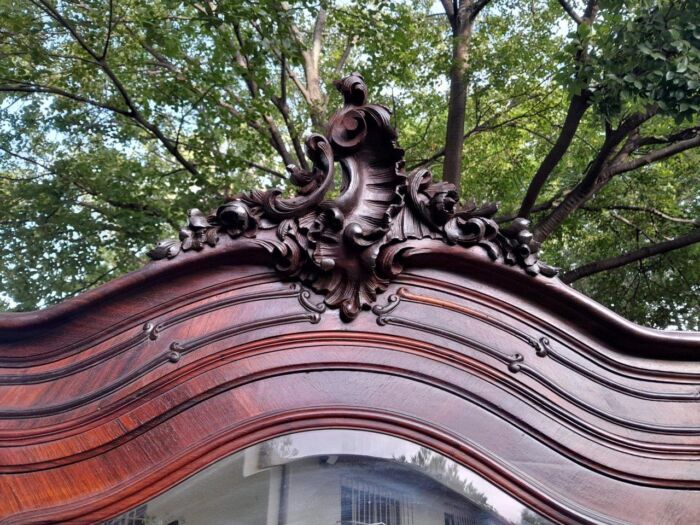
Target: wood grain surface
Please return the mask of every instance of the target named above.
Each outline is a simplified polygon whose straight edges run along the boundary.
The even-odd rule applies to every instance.
[[[97,523],[149,499],[224,456],[265,439],[300,430],[326,428],[365,429],[395,435],[435,449],[475,471],[530,506],[559,523],[700,523],[700,362],[698,334],[665,333],[633,325],[554,279],[534,279],[514,269],[489,262],[479,249],[454,248],[431,240],[414,241],[402,256],[403,272],[379,298],[373,310],[363,310],[351,323],[298,282],[283,280],[266,265],[266,252],[239,240],[177,261],[158,261],[92,292],[42,312],[0,315],[0,523]]]

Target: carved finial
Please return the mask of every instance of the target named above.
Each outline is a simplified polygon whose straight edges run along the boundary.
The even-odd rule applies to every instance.
[[[354,71],[352,74],[334,82],[335,87],[340,91],[344,98],[345,105],[362,106],[366,104],[367,100],[367,87],[361,74]]]
[[[327,137],[316,134],[306,139],[307,153],[314,165],[310,171],[289,165],[290,181],[299,188],[295,197],[283,199],[281,190],[253,191],[237,196],[209,215],[191,209],[188,226],[180,232],[180,240],[163,242],[149,254],[156,259],[175,257],[181,251],[202,249],[216,244],[221,233],[233,238],[247,237],[280,259],[275,268],[289,276],[295,276],[325,295],[325,305],[339,308],[344,319],[350,320],[374,304],[377,296],[402,269],[398,256],[408,247],[408,241],[440,241],[448,244],[484,248],[492,259],[521,268],[529,274],[553,275],[556,271],[538,261],[538,245],[532,238],[527,221],[518,220],[502,231],[494,220],[495,205],[478,208],[472,204],[461,205],[454,185],[444,182],[434,182],[429,170],[419,169],[408,175],[404,171],[403,152],[396,144],[396,134],[390,123],[390,112],[386,107],[367,103],[367,87],[360,73],[354,73],[334,83],[345,99],[345,106],[330,119]],[[336,199],[327,198],[333,183],[333,172],[336,161],[342,166],[343,187]]]

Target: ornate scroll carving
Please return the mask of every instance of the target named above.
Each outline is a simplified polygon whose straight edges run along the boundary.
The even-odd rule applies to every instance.
[[[477,208],[473,203],[461,204],[453,184],[433,181],[429,170],[419,169],[407,175],[404,168],[403,151],[396,143],[397,136],[390,124],[390,111],[384,106],[366,103],[367,88],[361,75],[355,73],[335,83],[344,98],[344,107],[331,118],[326,136],[315,134],[306,139],[306,149],[313,166],[309,171],[289,166],[290,180],[298,189],[296,197],[282,198],[280,190],[254,191],[238,195],[207,216],[198,209],[189,210],[187,226],[180,232],[179,239],[160,242],[149,254],[154,259],[174,258],[182,251],[201,250],[206,246],[215,246],[221,236],[254,238],[280,259],[277,269],[310,285],[325,296],[325,304],[339,308],[344,318],[351,321],[363,309],[368,309],[401,269],[394,259],[399,256],[407,240],[434,239],[455,245],[484,248],[492,260],[518,267],[532,275],[555,276],[556,270],[540,262],[537,255],[539,247],[528,230],[528,221],[518,218],[504,230],[492,219],[497,210],[495,204]],[[338,197],[331,200],[326,197],[333,184],[335,162],[341,167],[342,183]]]

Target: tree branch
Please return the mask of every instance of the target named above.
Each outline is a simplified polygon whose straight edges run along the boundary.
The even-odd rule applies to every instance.
[[[581,206],[581,210],[592,211],[603,211],[607,210],[630,211],[647,213],[672,222],[691,224],[695,226],[700,226],[700,219],[693,219],[682,217],[676,217],[655,208],[651,207],[628,205],[609,205],[607,206]]]
[[[592,20],[597,14],[599,9],[599,0],[588,0],[584,13],[583,18],[584,21],[588,20]]]
[[[100,57],[103,61],[106,58],[108,51],[112,34],[113,26],[113,19],[114,11],[113,0],[109,0],[109,11],[108,18],[107,33],[104,44],[102,52]]]
[[[103,193],[96,191],[83,183],[71,177],[67,177],[67,180],[80,190],[82,191],[83,195],[87,195],[102,200],[110,206],[116,208],[139,212],[152,217],[163,220],[175,229],[179,228],[178,224],[174,223],[159,209],[144,203],[127,202],[107,197]],[[103,215],[107,214],[94,203],[80,201],[75,202],[80,206],[95,210]],[[58,172],[57,176],[62,176]]]
[[[337,76],[341,75],[343,70],[352,50],[356,44],[358,39],[357,35],[353,35],[355,36],[350,37],[338,62],[334,70],[334,75]]]
[[[541,212],[546,211],[552,208],[559,199],[567,193],[564,189],[561,189],[551,198],[545,201],[535,205],[531,208],[531,213],[537,213]],[[520,216],[517,212],[504,215],[498,216],[494,218],[495,222],[499,223],[504,223],[509,222]]]
[[[74,290],[67,294],[61,299],[65,300],[75,296],[87,290],[100,283],[105,278],[119,268],[118,266],[114,266],[103,273],[93,280],[84,285],[79,288]]]
[[[236,61],[240,67],[244,72],[243,77],[252,99],[257,98],[258,92],[258,87],[250,68],[250,62],[248,56],[243,52],[244,46],[243,38],[241,32],[239,23],[232,23],[233,31],[239,47],[234,47],[234,50]]]
[[[535,129],[532,129],[526,126],[515,123],[509,123],[505,126],[524,131],[530,134],[543,140],[551,145],[555,145],[555,141],[551,138]]]
[[[84,103],[98,108],[107,110],[130,118],[133,116],[130,111],[107,104],[79,95],[55,87],[35,84],[31,84],[24,82],[17,82],[4,85],[0,85],[0,92],[4,92],[17,93],[21,92],[26,93],[37,93],[52,94],[73,100],[77,102]]]
[[[562,281],[569,284],[583,278],[594,274],[624,266],[628,264],[685,247],[700,242],[700,227],[685,235],[670,240],[648,245],[633,251],[613,257],[592,262],[573,269],[565,273],[561,277]]]
[[[445,155],[446,151],[446,147],[444,147],[437,151],[429,157],[422,159],[415,164],[412,165],[407,168],[410,171],[430,164],[441,158]],[[464,140],[465,140],[473,135],[486,131],[489,131],[496,128],[477,125],[464,134]]]
[[[54,172],[52,168],[34,158],[23,155],[12,151],[4,147],[0,146],[0,151],[2,151],[9,156],[14,157],[22,161],[38,167],[44,170],[49,174],[53,174]],[[46,175],[41,173],[36,175],[28,177],[14,177],[0,176],[1,179],[16,182],[27,182],[39,179]]]
[[[667,158],[687,150],[700,146],[700,135],[696,135],[695,137],[677,142],[666,147],[654,150],[643,156],[622,162],[615,163],[609,171],[611,176],[625,173]]]
[[[248,118],[231,103],[217,96],[213,102],[219,107],[234,117],[246,123],[250,126],[268,141],[286,164],[294,163],[283,142],[281,150],[280,145],[282,138],[274,122],[272,128],[252,119]],[[177,80],[185,82],[188,77],[164,56],[142,39],[134,31],[129,32],[137,39],[142,48],[157,60],[163,67],[174,75]],[[290,128],[291,122],[288,122],[289,116],[280,108],[290,133],[298,157],[301,151],[300,166],[305,167],[307,166],[301,147],[298,143],[298,137],[295,141],[295,130]],[[190,82],[186,82],[187,88],[198,97],[203,98],[208,95],[210,90],[203,90],[195,86]],[[257,96],[257,88],[254,83],[250,84],[246,81],[252,97]],[[284,178],[284,174],[265,167],[264,171]],[[230,99],[237,99],[236,95],[228,88],[223,88]],[[240,59],[246,67],[246,60],[241,54]],[[272,102],[279,108],[277,99]],[[263,168],[256,165],[252,167]]]
[[[318,130],[323,129],[324,123],[325,106],[326,100],[321,89],[320,68],[320,59],[323,34],[327,17],[327,12],[322,6],[318,12],[314,26],[310,52],[304,49],[302,51],[302,55],[304,59],[304,68],[306,80],[306,88],[310,98],[310,110],[313,126]]]
[[[445,14],[451,22],[455,15],[455,11],[454,6],[452,0],[441,0],[441,2],[445,11]]]
[[[577,81],[583,81],[586,87],[576,94],[572,96],[562,129],[555,144],[543,160],[531,182],[522,203],[519,215],[525,218],[529,216],[531,209],[545,184],[553,171],[559,163],[568,149],[577,131],[583,117],[590,104],[589,80],[585,75],[583,66],[587,59],[588,55],[587,45],[582,45],[576,52],[574,59],[577,68],[575,77]],[[578,17],[566,0],[559,0],[563,7],[571,15],[575,16],[578,25],[593,26],[598,10],[598,0],[589,0],[583,17]]]
[[[578,95],[574,95],[571,99],[565,120],[558,137],[555,143],[542,161],[529,186],[520,208],[519,217],[528,218],[541,191],[552,172],[561,160],[571,144],[581,121],[590,104],[590,91],[585,91]]]
[[[240,67],[245,72],[243,76],[252,99],[258,99],[258,86],[253,76],[253,72],[250,67],[250,61],[248,56],[243,52],[244,46],[243,37],[239,25],[234,23],[233,28],[236,39],[238,43],[238,49],[235,49],[236,59]],[[272,146],[280,155],[285,166],[294,164],[294,160],[290,153],[278,127],[271,115],[266,114],[262,114],[262,118],[266,124],[269,134]],[[285,116],[282,110],[282,106],[277,104],[274,95],[271,97],[273,103],[283,114],[286,124],[289,116]]]
[[[287,72],[286,57],[282,52],[280,55],[280,97],[271,96],[272,102],[281,114],[288,132],[300,167],[305,170],[308,170],[308,164],[300,140],[300,135],[290,115],[287,99]]]
[[[443,2],[444,9],[452,27],[452,50],[451,65],[449,75],[449,87],[448,110],[445,139],[443,170],[443,180],[454,184],[459,192],[465,128],[465,115],[467,107],[467,97],[468,83],[467,78],[470,44],[474,20],[467,9],[473,5],[469,0],[461,0],[456,10],[453,2],[451,8],[448,2]]]
[[[189,172],[198,177],[200,176],[195,164],[184,157],[172,140],[165,136],[159,128],[144,117],[135,103],[124,85],[103,57],[90,47],[77,31],[71,22],[60,14],[47,0],[30,0],[70,33],[73,38],[86,53],[91,56],[109,79],[124,101],[129,110],[127,115],[153,134],[163,145]]]
[[[304,98],[307,104],[312,105],[311,97],[306,87],[296,73],[285,63],[285,68],[288,75]],[[305,49],[303,40],[299,31],[294,24],[290,24],[290,31],[291,31],[295,42],[301,51]],[[251,22],[254,28],[263,39],[267,39],[268,37],[258,24]],[[281,62],[281,53],[273,47],[269,48],[277,57]]]
[[[299,131],[296,128],[290,114],[286,98],[274,99],[273,102],[281,114],[282,116],[291,139],[295,154],[298,160],[298,164],[302,169],[307,170],[308,168],[308,164],[301,144]]]
[[[592,194],[606,184],[613,175],[606,170],[608,161],[616,148],[634,131],[658,112],[658,108],[654,106],[643,112],[638,112],[624,119],[616,130],[606,129],[606,138],[598,153],[589,166],[584,177],[577,185],[555,209],[536,226],[534,233],[534,237],[537,242],[542,242],[547,239],[564,220],[590,198]]]
[[[280,56],[280,95],[279,99],[286,102],[287,98],[287,77],[286,68],[287,70],[286,61],[286,57],[283,52]]]
[[[700,131],[700,126],[692,126],[694,127],[687,128],[671,134],[667,136],[650,136],[637,138],[637,147],[641,147],[651,145],[668,144],[695,137]]]
[[[289,76],[292,80],[297,88],[304,98],[308,105],[312,104],[311,96],[305,86],[295,72],[288,68],[287,72]]]
[[[583,20],[576,12],[574,8],[569,3],[567,0],[559,0],[559,2],[568,15],[578,24],[581,24]]]
[[[507,110],[513,108],[508,109],[494,115],[482,124],[478,123],[469,130],[463,136],[463,142],[472,136],[482,132],[493,131],[502,127],[511,126],[519,120],[527,117],[536,116],[547,109],[540,109],[531,113],[523,113],[500,122],[494,123],[495,118],[503,115]],[[409,171],[421,167],[428,165],[446,155],[446,149],[444,146],[429,157],[420,160],[407,168]]]
[[[251,161],[245,161],[251,167],[262,171],[275,176],[282,179],[288,178],[282,173]]]
[[[477,17],[481,10],[487,6],[492,0],[476,0],[473,4],[470,13],[470,17],[472,21]]]
[[[628,219],[619,214],[614,211],[611,211],[610,215],[616,220],[630,227],[636,231],[637,237],[637,243],[639,234],[643,235],[648,241],[654,242],[654,239],[649,235],[639,226]]]
[[[315,63],[318,64],[320,58],[323,34],[327,18],[327,12],[322,6],[318,12],[314,26],[311,49],[312,56]]]

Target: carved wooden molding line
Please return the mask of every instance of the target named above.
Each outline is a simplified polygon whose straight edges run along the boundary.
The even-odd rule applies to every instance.
[[[243,444],[234,447],[240,449],[255,443],[265,437],[278,435],[282,431],[300,431],[322,428],[331,428],[340,416],[354,429],[375,430],[378,426],[389,435],[400,436],[418,443],[443,450],[450,446],[462,454],[462,462],[485,475],[491,470],[498,473],[497,479],[504,479],[520,488],[523,494],[532,493],[533,502],[544,501],[565,516],[572,516],[575,521],[567,521],[562,523],[613,523],[617,525],[625,525],[630,522],[613,521],[609,517],[577,504],[557,490],[539,483],[513,465],[505,463],[498,457],[462,435],[452,432],[425,419],[407,419],[403,414],[381,409],[365,409],[360,410],[345,406],[326,407],[301,407],[283,414],[276,414],[239,422],[230,422],[228,432],[218,432],[208,444],[224,453],[233,448],[236,441],[243,440]],[[156,472],[171,472],[181,469],[191,471],[194,466],[212,462],[204,451],[203,443],[198,443],[180,454],[172,461],[155,464],[137,479],[115,486],[115,500],[119,501],[139,490],[152,497],[160,487],[154,487],[151,480]],[[28,512],[13,516],[2,522],[9,524],[45,523],[58,511],[64,513],[86,512],[85,507],[99,507],[105,504],[93,496],[81,504],[68,504],[60,508]],[[111,506],[118,507],[119,503],[110,502]],[[367,424],[368,418],[376,424]]]
[[[700,386],[700,372],[683,368],[659,374],[658,370],[637,366],[618,360],[575,334],[563,329],[561,325],[544,320],[528,310],[478,290],[461,286],[457,284],[432,277],[429,279],[413,273],[405,272],[394,282],[405,285],[427,287],[450,295],[460,300],[468,300],[494,311],[497,316],[506,315],[522,322],[537,331],[543,331],[550,334],[549,340],[556,333],[556,338],[585,360],[599,368],[618,376],[638,380],[651,380],[655,383],[664,384],[680,384],[692,386]],[[669,350],[674,342],[687,338],[691,345],[698,344],[693,342],[693,333],[687,332],[655,331],[651,329],[644,329],[648,335],[661,336],[655,343],[656,351],[648,357],[674,359]],[[631,334],[620,335],[618,341],[627,341]],[[687,355],[689,360],[695,359],[692,349]],[[579,305],[590,304],[590,299],[576,303]],[[549,341],[550,346],[547,350],[550,357],[554,356]],[[624,322],[624,326],[637,327],[632,323]],[[601,372],[591,372],[599,377]],[[562,284],[561,288],[572,289]],[[697,398],[700,399],[700,390]]]
[[[404,287],[400,287],[396,293],[389,296],[387,305],[383,306],[376,305],[372,310],[377,314],[379,325],[393,322],[387,315],[402,301],[431,306],[441,309],[450,310],[479,321],[510,334],[526,343],[534,349],[537,356],[544,358],[548,357],[565,367],[592,381],[602,384],[606,387],[628,395],[644,399],[671,401],[700,402],[700,392],[697,384],[688,384],[684,392],[678,392],[652,391],[631,387],[600,374],[577,363],[555,349],[553,343],[547,335],[542,335],[536,338],[531,336],[512,326],[496,318],[465,306],[428,296],[415,293]],[[512,373],[521,371],[520,361],[514,361],[511,369]]]
[[[85,359],[74,361],[68,365],[43,372],[15,374],[0,374],[0,385],[21,384],[36,384],[69,376],[100,364],[129,350],[136,347],[147,340],[155,341],[164,330],[200,315],[244,303],[278,299],[288,297],[297,297],[300,303],[310,311],[323,313],[323,305],[314,305],[310,303],[310,292],[296,283],[281,290],[272,290],[239,295],[205,304],[166,318],[158,322],[145,322],[140,330],[135,330],[135,334],[124,341],[110,346],[106,349]]]
[[[400,288],[397,293],[389,296],[386,306],[375,305],[372,310],[377,316],[377,322],[380,326],[391,325],[439,336],[457,343],[462,347],[473,349],[490,356],[505,364],[508,371],[514,374],[523,373],[563,399],[591,414],[620,426],[648,433],[662,433],[668,435],[700,435],[700,429],[694,426],[674,426],[653,424],[621,417],[592,405],[561,386],[556,382],[528,364],[525,355],[518,351],[507,353],[466,335],[452,331],[447,328],[393,314],[402,301],[413,301],[425,304],[422,300],[430,298],[412,293],[404,288]],[[556,361],[582,374],[583,376],[626,394],[642,398],[694,402],[698,402],[697,387],[687,393],[660,393],[646,392],[615,384],[610,381],[601,380],[594,375],[555,353],[548,338],[544,336],[539,338],[539,342],[503,323],[493,322],[485,316],[472,315],[462,308],[457,312],[483,321],[512,335],[534,349],[534,353],[540,358],[556,356]],[[566,414],[562,407],[545,405],[546,410],[560,414]],[[563,415],[561,419],[575,421],[575,417]],[[685,446],[680,446],[678,450],[685,450]],[[675,448],[671,445],[668,450]]]
[[[288,363],[269,372],[271,376],[318,371],[342,370],[353,371],[363,370],[403,377],[431,384],[435,381],[421,372],[422,366],[403,368],[370,361],[366,355],[344,359],[332,354],[326,355],[321,348],[340,344],[359,347],[388,348],[399,346],[411,350],[422,359],[446,363],[462,371],[482,378],[484,369],[497,370],[488,365],[474,366],[475,361],[443,346],[394,335],[381,335],[357,334],[333,331],[314,334],[318,344],[313,359],[301,358],[293,367]],[[632,450],[636,453],[648,452],[660,456],[697,455],[699,450],[697,444],[685,443],[655,443],[612,434],[593,423],[576,417],[569,411],[516,380],[507,380],[501,385],[525,403],[565,425],[573,428],[599,442],[609,443],[619,448]],[[391,298],[387,307],[375,306],[374,310],[387,315],[386,323],[425,333],[431,333],[486,354],[505,364],[522,363],[523,355],[518,353],[510,354],[442,328],[418,323],[402,317],[390,316],[386,310],[395,308],[400,302]],[[301,344],[308,343],[308,334],[302,333],[251,341],[243,346],[232,345],[230,350],[207,358],[209,366],[217,367],[264,353],[284,353]],[[183,355],[213,341],[238,335],[249,330],[290,323],[315,324],[319,321],[316,305],[311,304],[307,314],[292,314],[243,325],[237,330],[233,328],[215,332],[178,345]],[[612,417],[615,424],[642,432],[662,432],[669,435],[698,435],[689,428],[649,425],[631,420]],[[610,422],[610,415],[588,405],[546,378],[533,377],[537,382],[590,413]],[[162,386],[154,382],[143,388],[136,397],[130,396],[129,401],[151,399]],[[123,405],[124,399],[112,401],[90,416],[102,418]],[[75,399],[75,403],[81,405],[102,398],[107,394],[100,389],[98,398],[94,393]],[[219,383],[210,386],[214,391],[201,394],[206,398],[219,390],[230,388]],[[480,407],[490,403],[472,393],[469,398],[475,400]],[[467,393],[453,384],[447,389],[453,392],[458,388],[464,397]],[[15,467],[0,466],[0,472],[14,471]],[[246,381],[257,380],[261,377],[253,373]],[[187,377],[181,377],[176,383],[187,383]],[[169,389],[174,387],[173,378],[169,378]],[[241,378],[237,377],[231,384],[240,384]],[[519,370],[528,375],[532,369]],[[181,410],[173,407],[174,414]],[[160,415],[156,418],[161,421],[164,415]],[[166,352],[164,362],[169,360]],[[32,440],[37,437],[33,431]],[[448,388],[445,383],[440,388]]]
[[[445,309],[454,311],[458,313],[478,320],[491,326],[509,333],[534,348],[537,356],[542,357],[546,357],[551,350],[549,338],[543,336],[538,339],[531,337],[520,330],[484,313],[478,311],[464,306],[427,296],[414,293],[404,287],[397,289],[397,297],[403,300]]]
[[[316,373],[345,371],[354,373],[383,374],[390,372],[392,376],[435,387],[459,398],[473,403],[504,421],[509,421],[521,431],[570,457],[574,457],[586,463],[592,468],[612,474],[610,465],[597,465],[590,458],[578,457],[575,451],[569,450],[550,436],[509,417],[508,412],[477,392],[471,391],[459,383],[441,380],[418,372],[413,368],[392,367],[388,369],[380,363],[364,362],[362,358],[350,357],[346,360],[336,360],[322,353],[310,362],[296,362],[290,365],[252,372],[211,386],[210,389],[195,393],[185,402],[185,406],[208,399],[223,391],[234,391],[244,385],[260,382],[273,377],[304,375]],[[527,389],[513,381],[510,385],[514,394],[518,394],[522,402],[534,409],[549,413],[565,425],[585,433],[598,442],[614,444],[618,447],[630,449],[637,454],[653,453],[657,457],[664,455],[678,458],[680,454],[696,458],[698,447],[657,445],[612,435],[589,423],[579,422],[564,410],[535,396],[527,395]],[[621,471],[613,473],[615,477],[653,486],[679,486],[696,489],[700,486],[693,480],[676,480],[660,476],[644,479]],[[0,465],[0,473],[29,471],[56,465],[56,460],[34,464]],[[103,452],[103,448],[92,449],[81,448],[80,452],[70,456],[64,456],[60,463],[65,464],[73,463]],[[129,434],[115,437],[104,446],[111,448],[144,432],[143,427],[129,430]],[[156,417],[157,425],[182,412],[181,401]],[[446,352],[443,348],[435,348],[436,354],[441,355]],[[273,340],[266,340],[264,348],[268,348]],[[408,347],[414,347],[415,343],[405,340]],[[461,363],[469,370],[468,360]],[[236,421],[236,424],[245,424],[245,421]],[[336,335],[337,342],[343,340]]]
[[[283,298],[296,298],[302,307],[302,311],[260,319],[245,323],[235,323],[228,328],[210,333],[186,342],[173,341],[167,350],[155,356],[138,368],[86,394],[61,403],[43,405],[27,409],[0,409],[0,419],[27,418],[42,417],[66,412],[103,398],[127,386],[162,365],[169,363],[177,363],[184,356],[203,346],[220,340],[250,332],[276,326],[298,323],[318,324],[326,308],[324,304],[315,304],[312,300],[312,294],[297,283],[292,283],[287,289],[246,295],[242,295],[203,305],[166,319],[157,324],[146,322],[141,333],[117,346],[95,355],[88,359],[51,372],[24,376],[0,376],[0,385],[20,383],[22,378],[27,377],[25,384],[37,383],[71,375],[109,359],[147,340],[155,341],[161,332],[170,327],[202,314],[237,304]]]
[[[314,166],[308,171],[289,165],[290,180],[297,188],[297,196],[283,199],[280,190],[254,191],[238,195],[208,215],[197,209],[188,211],[188,224],[180,231],[179,240],[163,240],[149,254],[152,259],[172,259],[182,252],[216,246],[220,236],[254,239],[278,257],[278,270],[309,285],[324,296],[327,306],[339,307],[344,320],[353,320],[361,309],[370,309],[376,298],[402,270],[399,259],[408,239],[437,239],[447,244],[483,248],[492,260],[520,268],[529,275],[555,276],[556,270],[538,260],[539,245],[528,230],[528,220],[518,219],[502,230],[493,219],[498,207],[492,204],[477,208],[473,203],[461,204],[453,184],[433,181],[430,171],[422,168],[406,175],[403,150],[396,143],[397,135],[390,123],[390,111],[384,106],[367,103],[367,87],[361,75],[355,73],[335,83],[344,98],[344,107],[331,118],[326,135],[313,134],[306,140],[306,151]],[[335,162],[340,164],[343,182],[337,199],[325,198],[333,186]]]

